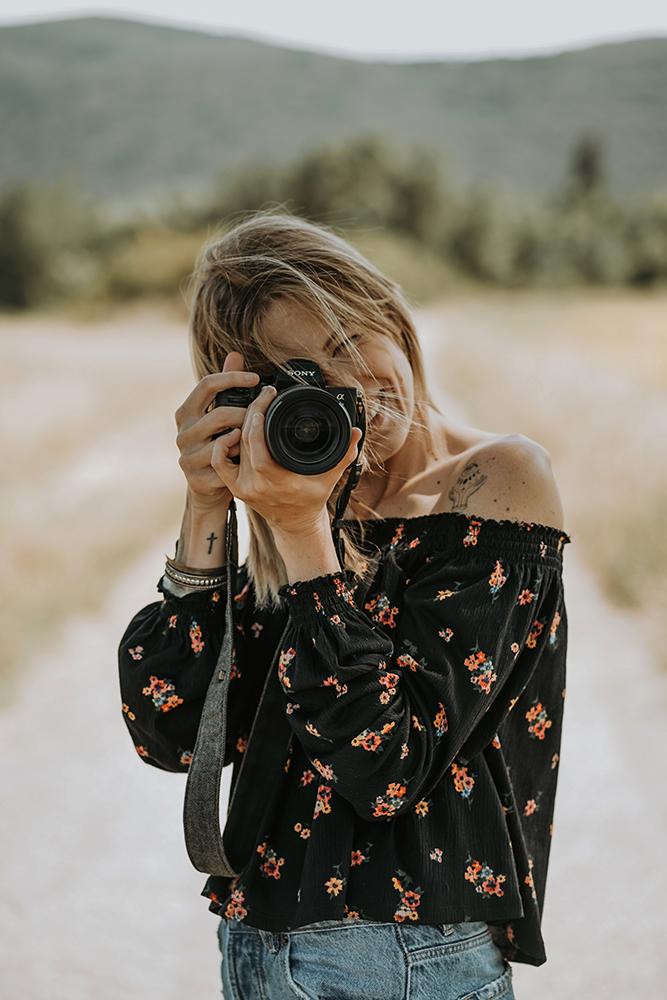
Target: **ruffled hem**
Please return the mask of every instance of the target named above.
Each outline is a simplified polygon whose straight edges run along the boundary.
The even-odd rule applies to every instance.
[[[313,612],[328,616],[339,613],[345,605],[355,610],[359,610],[355,598],[355,591],[348,579],[345,571],[337,571],[323,574],[308,580],[300,580],[281,586],[278,591],[294,621],[312,620]]]

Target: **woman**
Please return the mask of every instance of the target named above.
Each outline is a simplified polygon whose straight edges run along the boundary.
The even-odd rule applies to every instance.
[[[136,613],[119,644],[119,665],[124,717],[137,751],[145,762],[169,771],[188,771],[205,697],[225,630],[224,527],[232,498],[245,502],[250,526],[249,558],[239,567],[233,602],[234,646],[225,759],[259,823],[242,829],[248,860],[233,878],[211,874],[202,891],[219,920],[224,997],[381,998],[513,998],[511,960],[539,966],[546,960],[541,926],[558,767],[565,681],[567,626],[562,577],[562,508],[546,450],[523,435],[499,435],[456,423],[436,406],[427,387],[418,337],[399,287],[331,231],[283,214],[263,211],[206,246],[197,266],[190,331],[198,383],[176,413],[179,460],[188,484],[186,508],[176,550],[157,586],[163,598]],[[345,565],[340,566],[330,523],[362,433],[354,427],[344,459],[328,473],[303,477],[272,460],[262,428],[276,389],[266,389],[246,408],[210,406],[220,389],[256,384],[263,373],[295,356],[318,361],[328,385],[355,386],[363,391],[369,420],[360,457],[363,472],[343,518]],[[280,686],[281,711],[270,717],[260,710],[271,682]]]

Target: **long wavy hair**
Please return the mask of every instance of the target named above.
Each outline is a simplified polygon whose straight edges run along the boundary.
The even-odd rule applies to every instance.
[[[440,411],[427,386],[421,347],[402,288],[334,230],[273,208],[254,212],[229,229],[217,229],[200,250],[190,282],[189,333],[191,356],[197,379],[209,373],[222,371],[226,354],[236,350],[243,355],[247,370],[263,372],[275,367],[285,370],[284,363],[262,327],[270,303],[282,298],[299,304],[335,337],[331,350],[344,345],[344,354],[328,359],[321,366],[326,382],[363,388],[353,373],[360,370],[374,377],[351,336],[361,328],[365,336],[386,335],[402,350],[411,365],[415,389],[415,413],[409,429],[421,428],[430,440],[427,407]],[[257,606],[279,605],[278,587],[289,581],[284,563],[276,547],[269,524],[246,504],[250,535],[247,563],[249,578],[254,586]],[[347,528],[340,528],[345,544],[345,567],[360,577],[369,572],[375,561],[364,545],[363,520],[359,546]],[[383,469],[369,428],[361,453],[362,474]],[[345,471],[327,503],[331,519],[348,475]],[[384,393],[378,407],[400,420],[404,415],[393,406],[390,394]]]

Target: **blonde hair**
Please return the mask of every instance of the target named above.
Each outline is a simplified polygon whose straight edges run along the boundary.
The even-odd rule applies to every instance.
[[[344,361],[332,357],[320,366],[326,382],[363,388],[351,371],[370,372],[362,354],[348,337],[355,327],[363,329],[365,336],[386,335],[402,350],[411,365],[415,389],[415,418],[410,427],[420,426],[430,438],[425,408],[430,407],[441,413],[426,384],[422,352],[405,297],[399,285],[384,274],[348,242],[331,229],[275,209],[254,212],[227,231],[217,231],[201,248],[192,277],[189,327],[191,356],[197,379],[222,370],[226,355],[233,350],[243,354],[247,370],[263,372],[274,366],[284,371],[284,363],[263,328],[263,319],[272,302],[283,298],[302,307],[335,337],[332,347],[344,345],[348,353]],[[274,543],[272,532],[264,518],[246,504],[250,535],[247,569],[254,586],[257,606],[279,605],[278,587],[288,582],[286,567]],[[347,528],[340,528],[345,545],[345,567],[357,575],[365,575],[374,562],[356,543]],[[369,429],[361,451],[362,473],[381,468]],[[349,474],[346,470],[326,504],[333,520],[336,502]],[[404,419],[385,393],[381,408],[397,419]]]

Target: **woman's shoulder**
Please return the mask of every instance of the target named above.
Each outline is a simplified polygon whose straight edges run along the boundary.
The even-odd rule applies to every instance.
[[[475,514],[481,518],[546,525],[565,531],[563,508],[548,449],[522,433],[513,433],[484,439],[466,449],[450,472],[446,486],[434,513],[449,511]]]

